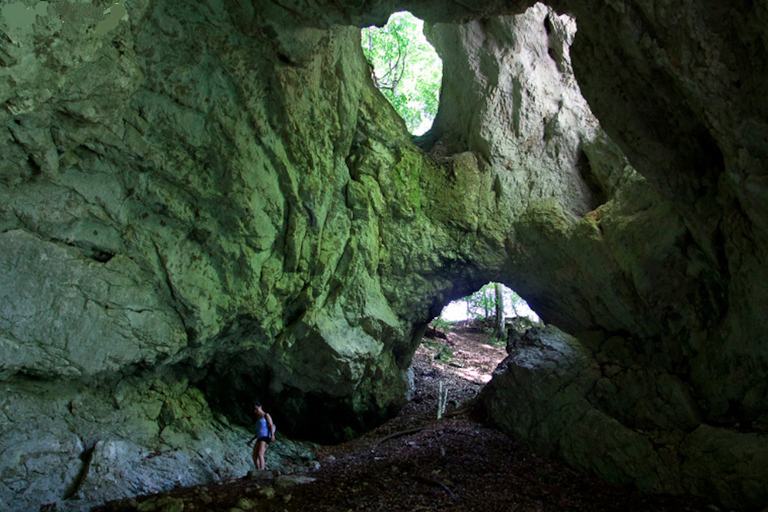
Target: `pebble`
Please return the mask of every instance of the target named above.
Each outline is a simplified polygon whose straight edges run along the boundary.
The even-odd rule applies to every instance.
[[[247,498],[242,498],[237,502],[236,506],[237,508],[242,509],[248,511],[248,510],[252,510],[256,505],[253,501]]]
[[[267,499],[271,499],[275,497],[276,493],[273,487],[267,487],[260,490],[259,489],[259,494]]]

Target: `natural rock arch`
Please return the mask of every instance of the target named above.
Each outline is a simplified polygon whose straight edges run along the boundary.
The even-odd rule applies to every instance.
[[[476,7],[438,0],[405,7],[429,22],[466,23],[434,27],[433,37],[455,72],[445,87],[435,128],[415,146],[386,108],[368,78],[354,28],[379,21],[396,9],[386,2],[332,8],[299,2],[171,2],[159,0],[103,9],[89,4],[35,4],[34,14],[5,22],[0,54],[3,75],[0,204],[0,351],[3,394],[3,502],[23,507],[59,499],[81,468],[70,454],[90,452],[93,462],[82,491],[89,501],[160,488],[165,474],[185,483],[202,482],[216,471],[244,471],[235,461],[238,429],[217,413],[234,413],[239,392],[282,403],[284,424],[299,432],[308,419],[327,426],[326,437],[342,437],[379,421],[406,399],[408,363],[426,322],[446,303],[490,280],[507,281],[550,323],[569,333],[539,332],[505,363],[509,371],[488,392],[488,406],[499,425],[529,443],[606,477],[654,490],[708,495],[731,507],[757,508],[766,500],[766,365],[765,212],[766,109],[761,80],[766,73],[765,6],[745,2],[727,6],[706,1],[674,6],[632,2],[554,1],[557,12],[573,14],[579,27],[571,52],[585,104],[569,71],[569,21],[539,4],[518,18],[533,2],[486,2]],[[511,402],[505,385],[520,385],[523,351],[533,374],[564,390],[570,434],[544,427],[552,402],[530,385]],[[592,456],[585,424],[620,440],[610,460]],[[140,455],[160,441],[178,450],[186,469]],[[142,489],[101,484],[129,466]],[[632,390],[650,404],[641,414],[623,406]],[[51,472],[37,480],[25,471],[43,460]],[[562,373],[553,381],[546,362],[558,359]],[[509,415],[512,407],[535,411],[526,417]]]

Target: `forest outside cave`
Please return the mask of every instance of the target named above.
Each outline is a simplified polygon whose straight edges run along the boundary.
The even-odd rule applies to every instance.
[[[414,135],[421,135],[431,127],[437,113],[442,77],[442,62],[435,49],[426,38],[424,32],[424,22],[407,11],[392,13],[387,24],[382,27],[370,26],[361,30],[361,44],[366,58],[372,68],[371,75],[374,84],[384,95],[404,121],[410,133]]]

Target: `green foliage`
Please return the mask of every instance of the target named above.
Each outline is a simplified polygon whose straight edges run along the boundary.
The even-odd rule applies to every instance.
[[[504,288],[504,292],[505,302],[510,304],[515,316],[518,317],[522,315],[518,308],[528,308],[527,302],[523,299],[516,293],[508,288]],[[528,322],[532,322],[528,317],[524,317]]]
[[[431,123],[437,112],[442,74],[442,63],[434,49],[427,41],[423,34],[423,22],[407,12],[398,12],[391,16],[386,26],[379,28],[374,26],[363,29],[361,33],[361,41],[364,53],[373,68],[372,76],[376,87],[380,89],[404,120],[410,132],[415,133],[425,123]]]
[[[465,298],[467,306],[467,313],[470,318],[481,319],[490,318],[495,313],[495,298],[494,283],[488,283],[479,290],[470,296]]]
[[[485,285],[479,290],[470,296],[464,298],[467,306],[467,313],[470,318],[481,319],[487,319],[493,317],[496,311],[496,300],[495,283],[492,282]],[[512,290],[502,285],[503,298],[505,305],[510,305],[515,316],[520,316],[518,308],[526,305],[525,301]]]
[[[512,319],[510,323],[512,329],[521,334],[525,333],[529,329],[536,325],[534,321],[527,317],[523,316],[517,316]]]
[[[486,343],[493,346],[506,346],[506,333],[499,335],[494,328],[489,327],[483,330],[488,336]]]

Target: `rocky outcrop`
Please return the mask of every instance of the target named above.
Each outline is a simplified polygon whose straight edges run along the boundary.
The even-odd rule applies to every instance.
[[[764,7],[564,0],[548,8],[528,2],[419,2],[412,11],[434,25],[429,34],[448,68],[434,129],[415,144],[390,106],[372,85],[356,27],[383,21],[394,8],[389,2],[345,3],[217,1],[41,2],[22,0],[0,6],[0,127],[0,371],[2,387],[0,499],[19,511],[57,500],[61,509],[85,508],[97,500],[243,473],[249,460],[243,446],[246,405],[258,395],[285,433],[323,440],[345,438],[379,422],[408,399],[410,360],[427,322],[446,303],[494,279],[520,292],[546,322],[569,334],[548,331],[512,354],[497,373],[486,401],[496,422],[521,440],[612,480],[668,492],[691,492],[754,508],[765,497],[766,325],[764,189],[765,112],[759,83],[765,68]],[[616,440],[616,453],[593,457],[604,436]],[[563,409],[536,385],[562,391]]]
[[[629,169],[618,149],[590,122],[589,110],[568,88],[570,20],[537,6],[523,16],[436,27],[432,37],[457,81],[444,84],[443,107],[427,143],[471,150],[513,189],[536,182],[517,197],[512,233],[506,244],[505,282],[521,293],[546,321],[569,330],[572,349],[541,353],[541,347],[516,349],[498,371],[485,400],[498,425],[536,448],[618,483],[631,483],[652,491],[709,495],[733,508],[759,509],[766,499],[764,377],[761,317],[762,292],[754,291],[740,264],[761,276],[760,257],[746,246],[762,244],[760,231],[743,232],[745,208],[731,209],[733,197],[740,195],[714,166],[722,165],[723,157],[715,158],[718,146],[703,127],[654,128],[653,135],[664,134],[659,144],[684,148],[673,157],[689,160],[673,177],[672,148],[637,160],[643,175]],[[596,105],[609,104],[626,115],[622,102],[599,95],[611,81],[635,76],[615,66],[620,59],[613,54],[611,64],[575,61],[579,83],[598,88],[586,96]],[[611,13],[613,26],[637,22],[630,5],[590,10],[572,3],[579,27],[573,50],[585,52],[582,16]],[[666,84],[651,74],[650,81],[613,86],[624,94],[656,95]],[[647,104],[648,116],[633,110],[634,125],[678,118],[678,112],[657,111]],[[629,52],[635,32],[599,32],[606,37],[626,38],[599,47]],[[657,143],[635,133],[627,140],[627,126],[611,132],[622,145]],[[751,307],[732,309],[749,295]],[[662,158],[664,165],[649,164],[644,158]],[[681,188],[671,188],[658,180],[679,182]],[[691,18],[686,22],[698,27],[707,21]],[[714,120],[715,112],[699,114]],[[591,76],[582,83],[580,72]],[[626,148],[628,156],[640,149]],[[695,169],[695,178],[684,177]]]
[[[232,424],[222,415],[213,416],[202,394],[186,380],[168,374],[153,378],[146,375],[137,375],[97,387],[74,383],[35,381],[2,383],[2,430],[3,462],[2,469],[2,495],[4,510],[29,510],[53,503],[66,510],[89,510],[95,502],[240,477],[252,468],[245,444],[252,434],[241,426]],[[298,463],[312,458],[307,449],[284,439],[273,444],[265,457],[271,469],[280,469],[284,462]]]
[[[19,405],[5,415],[1,450],[17,454],[2,466],[4,503],[20,510],[65,497],[88,460],[79,500],[61,500],[58,507],[81,508],[111,497],[242,472],[250,457],[241,444],[242,429],[229,434],[224,418],[248,424],[244,409],[255,396],[264,401],[284,433],[322,440],[345,438],[377,423],[408,400],[410,359],[424,326],[454,291],[453,277],[481,274],[463,264],[475,250],[498,253],[497,241],[475,233],[494,213],[491,174],[480,172],[471,153],[454,157],[449,172],[412,144],[402,122],[372,84],[355,27],[299,28],[290,14],[233,5],[167,2],[121,3],[104,10],[90,4],[18,2],[4,8],[4,28],[9,38],[2,43],[4,94],[0,233],[1,373],[6,392]],[[188,471],[179,477],[156,479],[159,458],[145,456],[171,447],[181,458],[214,468],[231,463],[219,471]],[[146,404],[144,387],[160,379],[195,395],[196,407],[184,406],[185,391]],[[61,397],[43,418],[30,380],[57,390]],[[88,385],[87,421],[65,405],[75,400]],[[30,455],[14,451],[23,439]],[[200,446],[221,446],[215,456]]]
[[[578,469],[597,475],[613,483],[633,485],[649,491],[676,494],[694,494],[714,498],[732,508],[762,510],[768,445],[762,432],[707,423],[702,420],[701,408],[694,398],[690,384],[682,378],[632,351],[633,341],[614,335],[593,353],[576,339],[549,325],[545,328],[534,327],[523,335],[512,335],[508,344],[509,357],[499,365],[484,398],[490,413],[498,425],[539,452],[562,459]]]
[[[765,343],[764,305],[768,304],[763,287],[755,286],[765,271],[764,183],[766,103],[755,84],[766,65],[764,21],[766,6],[735,4],[726,9],[708,2],[685,5],[652,5],[641,2],[608,2],[594,7],[570,5],[579,20],[580,29],[573,48],[574,67],[585,95],[607,130],[637,168],[665,198],[671,199],[684,221],[688,242],[688,280],[701,288],[676,294],[686,298],[676,311],[690,310],[700,317],[697,327],[683,327],[675,344],[690,353],[685,366],[706,407],[708,417],[717,422],[751,422],[766,412]],[[610,31],[594,29],[607,23],[623,29]],[[684,313],[664,314],[674,324]],[[615,72],[617,61],[628,71]]]

